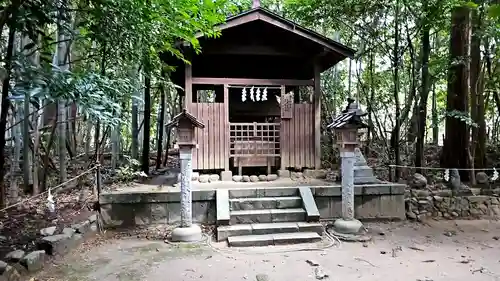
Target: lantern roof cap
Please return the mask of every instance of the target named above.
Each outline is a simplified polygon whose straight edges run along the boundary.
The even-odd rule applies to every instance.
[[[185,109],[183,109],[183,111],[175,116],[174,116],[170,122],[165,125],[167,128],[177,126],[181,120],[187,120],[190,122],[196,127],[203,129],[205,126],[200,120],[191,114]]]

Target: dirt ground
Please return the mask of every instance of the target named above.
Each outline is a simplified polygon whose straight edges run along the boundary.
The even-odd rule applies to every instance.
[[[405,222],[378,224],[365,224],[373,234],[373,241],[366,243],[338,243],[328,248],[332,243],[327,240],[314,245],[279,246],[259,248],[230,248],[218,243],[173,245],[160,241],[132,238],[89,241],[64,259],[51,266],[32,280],[49,280],[84,281],[88,280],[153,281],[186,281],[190,280],[219,281],[223,280],[236,281],[243,280],[276,281],[339,280],[382,280],[386,281],[417,280],[426,281],[451,280],[455,281],[468,280],[500,280],[500,223],[496,221],[431,221],[421,224]]]

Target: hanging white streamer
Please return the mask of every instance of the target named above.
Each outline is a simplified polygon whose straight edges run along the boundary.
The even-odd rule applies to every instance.
[[[264,101],[268,100],[267,99],[267,88],[264,88],[262,95],[262,98],[260,98]]]
[[[256,101],[260,101],[261,100],[260,93],[261,95],[261,91],[260,88],[257,88],[256,93],[256,97],[255,95]]]
[[[444,173],[444,179],[445,181],[449,181],[450,177],[449,176],[449,169],[446,169]]]
[[[247,92],[246,94],[246,88],[244,87],[242,91],[242,99],[241,97],[242,102],[245,102],[246,100],[246,96]]]
[[[49,187],[47,198],[47,203],[46,205],[50,213],[51,211],[51,213],[55,212],[55,202],[51,193],[51,189]]]
[[[493,175],[491,179],[492,181],[496,181],[497,180],[499,176],[498,172],[494,167],[493,170]]]
[[[250,99],[253,101],[255,101],[254,96],[254,88],[252,85],[252,88],[250,90]]]

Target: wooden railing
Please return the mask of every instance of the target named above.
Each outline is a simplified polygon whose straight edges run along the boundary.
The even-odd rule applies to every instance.
[[[280,133],[280,123],[229,123],[230,141],[230,157],[234,158],[259,156],[272,157],[280,156],[280,141],[279,137]]]

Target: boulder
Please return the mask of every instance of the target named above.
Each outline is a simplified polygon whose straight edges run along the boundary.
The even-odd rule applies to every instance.
[[[259,181],[259,177],[255,175],[251,175],[249,179],[250,179],[250,182],[258,182]]]
[[[236,175],[235,174],[232,178],[233,181],[237,182],[241,182],[243,180],[243,176]]]
[[[278,179],[278,175],[276,174],[271,174],[267,175],[267,180],[270,181],[274,181]]]
[[[192,172],[191,176],[192,180],[193,181],[197,181],[200,176],[199,172]]]
[[[215,182],[220,180],[220,176],[216,174],[211,174],[213,175],[209,175],[209,182]]]
[[[63,255],[69,252],[74,245],[74,240],[72,239],[72,235],[64,234],[55,235],[44,237],[38,244],[38,248],[45,251],[49,255]]]
[[[259,175],[258,177],[259,181],[267,181],[267,176],[265,175]]]
[[[42,269],[44,263],[46,259],[46,255],[45,251],[41,250],[37,250],[39,251],[34,251],[27,254],[20,262],[20,264],[24,266],[29,272],[34,272],[39,270]]]
[[[485,184],[489,182],[489,178],[487,174],[484,172],[478,172],[476,175],[476,182],[479,184]]]
[[[17,250],[10,252],[5,256],[4,260],[8,262],[16,263],[20,261],[25,255],[25,251],[21,250]]]
[[[3,261],[0,261],[0,280],[16,281],[20,281],[21,279],[21,277],[19,273],[15,268]]]
[[[426,187],[427,185],[427,179],[422,174],[416,173],[408,180],[408,184],[410,188],[415,189],[422,189]]]
[[[200,175],[199,179],[197,180],[201,183],[207,183],[209,182],[210,176],[208,175]]]
[[[52,226],[50,227],[44,228],[40,230],[40,234],[43,236],[49,236],[54,235],[55,232],[57,228],[56,226]]]
[[[248,175],[244,175],[243,177],[242,175],[242,181],[245,182],[250,182],[250,177]]]

